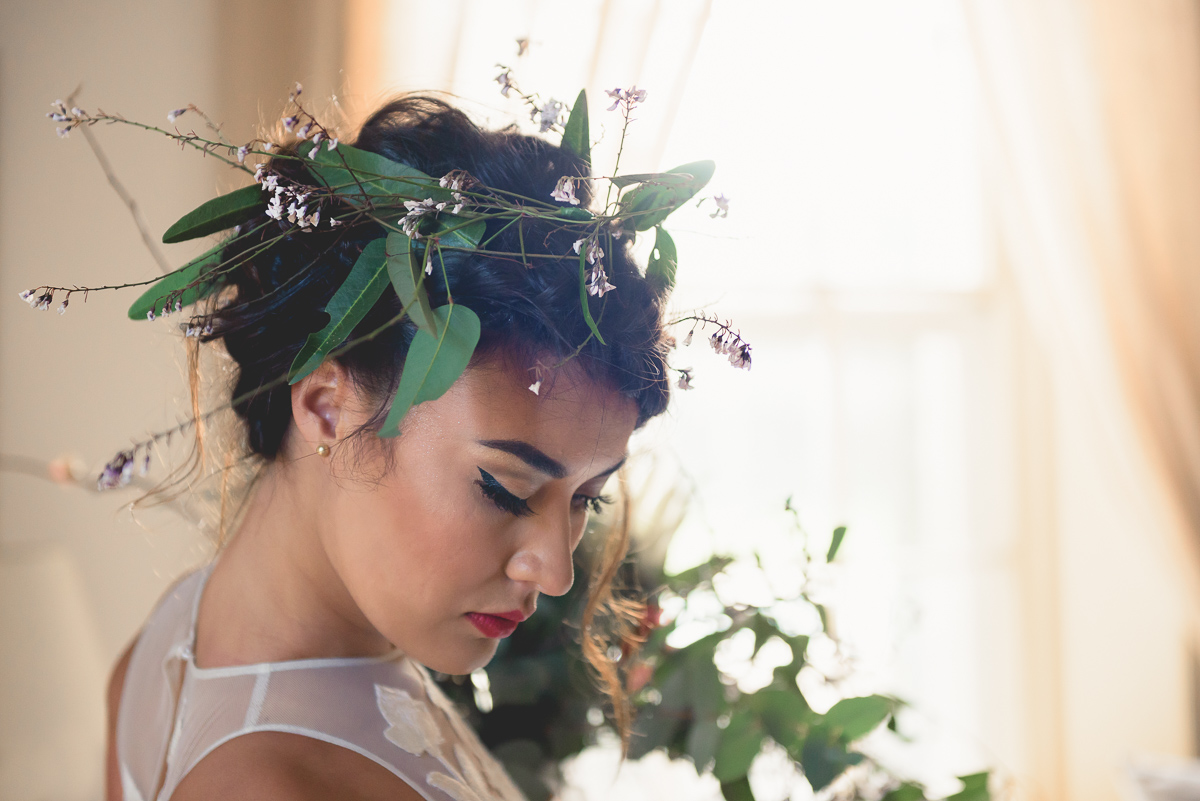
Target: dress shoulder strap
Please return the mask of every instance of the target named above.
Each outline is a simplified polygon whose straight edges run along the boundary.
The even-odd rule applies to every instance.
[[[312,659],[216,668],[199,668],[193,658],[194,615],[207,573],[188,576],[155,610],[131,661],[131,675],[136,661],[140,678],[137,685],[127,678],[128,715],[123,697],[118,739],[123,773],[128,775],[126,801],[167,801],[179,783],[206,755],[233,738],[260,731],[286,732],[317,739],[354,751],[391,771],[430,801],[522,801],[520,792],[423,668],[397,652],[376,658]],[[137,729],[135,720],[153,721],[149,728]],[[152,705],[138,699],[157,698]]]
[[[117,717],[116,743],[125,801],[144,801],[155,798],[164,779],[168,747],[173,736],[185,660],[191,653],[194,609],[208,569],[201,569],[183,577],[165,593],[141,630],[131,654],[126,673]]]

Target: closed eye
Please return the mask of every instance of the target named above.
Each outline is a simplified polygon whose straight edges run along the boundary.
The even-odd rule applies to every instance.
[[[582,494],[578,494],[573,497],[578,509],[586,509],[598,515],[602,511],[603,507],[612,503],[612,497],[605,495],[593,496],[589,496]]]
[[[482,478],[475,482],[485,497],[501,510],[518,517],[532,515],[533,511],[529,506],[526,500],[519,497],[510,492],[491,475],[481,468],[477,468]]]

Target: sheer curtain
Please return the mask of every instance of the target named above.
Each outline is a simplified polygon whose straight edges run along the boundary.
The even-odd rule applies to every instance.
[[[1030,737],[1042,744],[1037,786],[1044,797],[1111,798],[1119,765],[1148,751],[1184,755],[1193,748],[1187,644],[1197,633],[1200,561],[1200,320],[1195,311],[1200,292],[1200,21],[1195,4],[1173,0],[966,0],[990,114],[990,180],[1001,247],[1017,285],[1032,337],[1026,355],[1042,371],[1051,409],[1042,431],[1043,482],[1029,492],[1043,506],[1042,543],[1025,562],[1027,597],[1044,603],[1027,609],[1029,696],[1037,700]]]
[[[462,96],[475,114],[505,124],[512,116],[492,82],[497,61],[514,67],[526,88],[570,101],[583,84],[592,98],[593,131],[604,125],[603,148],[616,142],[599,90],[636,82],[650,90],[621,169],[654,170],[704,157],[717,160],[713,190],[735,198],[728,220],[707,220],[707,210],[683,209],[671,220],[682,263],[677,308],[703,307],[734,319],[756,348],[752,373],[733,372],[701,348],[679,349],[677,364],[696,368],[696,391],[682,395],[642,443],[667,460],[673,455],[698,496],[668,559],[678,569],[714,550],[738,552],[757,544],[775,564],[794,564],[796,538],[788,532],[782,501],[792,494],[806,527],[819,538],[843,521],[851,526],[837,602],[840,630],[855,641],[864,680],[849,691],[892,690],[919,709],[904,725],[923,732],[921,750],[897,756],[904,771],[943,778],[996,762],[1008,773],[1023,774],[1018,652],[1008,609],[1017,593],[1012,569],[1011,378],[1005,322],[1009,301],[988,248],[979,175],[977,101],[969,42],[957,0],[804,2],[752,6],[679,2],[450,3],[443,12],[400,0],[359,5],[361,43],[347,47],[366,61],[347,76],[369,107],[384,89],[441,88]],[[587,798],[647,799],[667,774],[686,798],[680,773],[639,773],[631,764],[616,785],[593,778]],[[816,707],[831,705],[830,690],[815,683],[805,688]],[[530,56],[516,64],[517,37],[530,39]],[[594,160],[602,172],[613,162],[607,152]],[[804,799],[803,781],[791,789]]]

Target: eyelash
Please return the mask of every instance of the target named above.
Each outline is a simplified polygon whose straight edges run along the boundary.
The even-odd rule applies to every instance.
[[[485,497],[501,510],[518,517],[522,517],[534,514],[525,499],[520,498],[503,487],[493,476],[482,469],[477,467],[482,478],[476,482]],[[613,500],[608,496],[602,495],[593,497],[579,494],[573,498],[581,507],[599,514],[604,505],[610,504]]]
[[[490,474],[478,467],[482,479],[475,482],[480,488],[484,496],[490,500],[500,509],[518,517],[522,517],[534,514],[525,499],[520,498],[507,490]]]
[[[595,496],[577,495],[574,497],[581,502],[583,508],[588,509],[595,514],[599,514],[605,506],[612,503],[612,497],[605,495]]]

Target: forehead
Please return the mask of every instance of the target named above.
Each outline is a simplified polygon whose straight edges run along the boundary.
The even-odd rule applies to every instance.
[[[470,367],[441,398],[418,406],[409,414],[411,432],[437,433],[439,437],[465,442],[488,440],[518,440],[527,442],[565,465],[571,473],[593,467],[606,468],[623,458],[638,417],[636,402],[588,376],[578,364],[570,362],[555,370],[544,370],[538,393],[531,391],[532,373],[502,355],[484,358]]]

